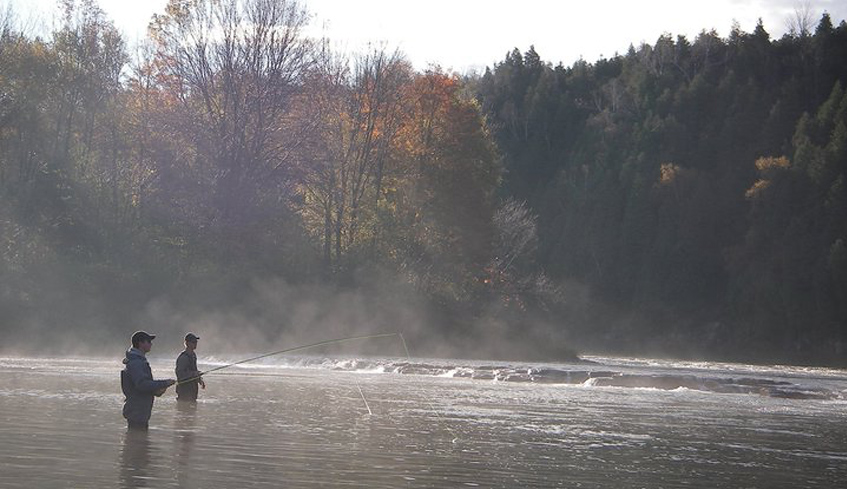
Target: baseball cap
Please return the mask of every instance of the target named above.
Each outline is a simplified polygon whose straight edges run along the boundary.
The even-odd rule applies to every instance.
[[[141,342],[146,341],[152,341],[155,337],[155,335],[150,334],[144,331],[136,331],[132,336],[131,341],[134,346]]]
[[[185,341],[194,342],[198,340],[199,340],[200,337],[191,332],[185,335]]]

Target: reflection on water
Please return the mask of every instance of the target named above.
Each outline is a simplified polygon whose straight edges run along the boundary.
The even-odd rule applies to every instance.
[[[172,427],[153,427],[150,431],[136,430],[127,430],[123,433],[119,459],[119,472],[120,488],[140,488],[170,486],[175,482],[179,487],[199,487],[192,476],[194,460],[192,459],[196,437],[196,426],[198,407],[196,402],[161,402],[157,409],[164,410],[174,409]],[[159,449],[170,440],[173,448],[170,452]],[[172,472],[176,481],[167,478]]]
[[[148,431],[136,430],[127,430],[123,437],[123,443],[120,455],[120,486],[123,488],[134,488],[151,487],[147,484],[151,478],[150,470],[152,453],[149,435]]]
[[[175,416],[174,439],[176,470],[177,481],[180,487],[192,487],[191,469],[192,463],[192,454],[195,442],[195,430],[198,407],[197,402],[186,402],[180,401],[176,403],[177,416]]]
[[[60,360],[0,360],[0,488],[114,488],[167,487],[191,488],[244,487],[276,488],[359,487],[363,488],[434,487],[547,488],[554,487],[839,488],[847,478],[847,405],[840,395],[799,399],[677,387],[681,379],[724,379],[722,372],[673,371],[674,366],[599,365],[591,375],[600,380],[578,384],[505,381],[522,370],[513,366],[498,366],[492,379],[393,373],[361,373],[294,368],[264,368],[258,375],[236,370],[222,374],[198,403],[177,403],[172,392],[156,400],[148,432],[128,431],[122,417],[117,362],[69,362],[66,370]],[[795,392],[846,392],[847,378],[837,372],[749,372],[731,373],[732,385],[762,385]],[[544,366],[547,378],[586,366]],[[169,373],[170,363],[153,361],[154,376]],[[645,381],[668,384],[645,390]],[[535,367],[524,375],[539,376]]]

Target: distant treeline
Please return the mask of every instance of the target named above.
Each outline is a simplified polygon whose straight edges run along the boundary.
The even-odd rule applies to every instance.
[[[486,355],[561,357],[573,344],[633,353],[703,355],[827,363],[839,361],[847,334],[847,63],[847,27],[824,15],[814,32],[808,25],[774,41],[760,24],[751,35],[735,29],[726,40],[706,31],[693,40],[665,37],[611,59],[553,67],[533,51],[514,51],[481,76],[460,76],[433,69],[418,73],[400,53],[380,49],[347,57],[303,33],[309,15],[296,1],[172,2],[151,21],[148,39],[130,56],[124,38],[92,0],[65,1],[62,26],[45,38],[25,31],[11,9],[0,14],[0,332],[29,345],[55,332],[87,339],[121,333],[154,319],[151,303],[185,311],[238,311],[243,323],[257,326],[271,340],[300,327],[294,293],[288,308],[259,309],[276,301],[258,284],[284,282],[286,289],[356,292],[360,300],[335,302],[331,329],[395,328],[412,312],[423,326],[418,335],[437,334],[455,347],[451,355],[491,337]]]

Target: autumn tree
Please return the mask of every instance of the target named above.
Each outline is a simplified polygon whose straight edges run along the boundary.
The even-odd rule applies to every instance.
[[[218,229],[247,227],[278,218],[283,213],[292,189],[295,150],[304,138],[290,121],[292,101],[301,88],[302,77],[312,62],[311,43],[301,34],[309,16],[297,0],[201,0],[189,2],[171,0],[164,14],[155,16],[151,24],[150,33],[155,46],[156,79],[166,102],[175,104],[168,129],[176,139],[187,142],[188,147],[179,150],[186,158],[181,158],[182,173],[189,174],[209,190],[195,195],[195,205],[202,209],[201,220]]]
[[[313,234],[320,241],[325,264],[329,266],[342,260],[351,250],[374,245],[378,231],[375,220],[378,208],[385,199],[384,186],[387,176],[395,173],[398,162],[397,133],[406,121],[404,91],[411,79],[411,67],[400,54],[378,49],[350,60],[331,55],[326,51],[308,79],[308,85],[302,96],[300,123],[316,123],[311,142],[301,153],[301,190],[304,200],[302,214]]]
[[[500,161],[479,106],[475,101],[461,97],[459,80],[436,69],[417,75],[406,96],[410,102],[410,117],[401,134],[401,145],[409,150],[405,164],[403,178],[395,181],[387,203],[391,210],[383,225],[392,230],[392,238],[386,245],[397,265],[423,290],[446,301],[468,300],[477,292],[492,254],[494,231],[492,221],[495,205],[494,192],[501,179]]]

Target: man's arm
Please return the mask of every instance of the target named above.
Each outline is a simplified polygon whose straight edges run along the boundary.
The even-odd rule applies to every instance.
[[[166,388],[173,384],[173,380],[153,380],[152,375],[148,376],[146,370],[142,362],[130,362],[127,366],[127,371],[133,384],[138,391],[146,393],[152,393]]]

